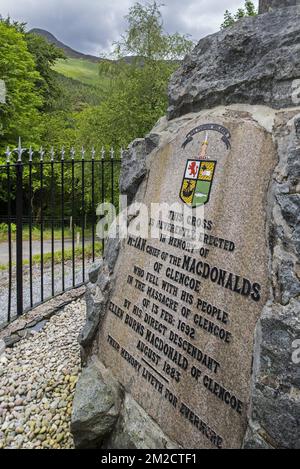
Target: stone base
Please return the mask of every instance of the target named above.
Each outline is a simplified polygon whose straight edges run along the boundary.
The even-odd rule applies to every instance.
[[[300,324],[299,320],[300,274],[299,265],[300,243],[299,217],[300,209],[300,161],[299,157],[300,119],[300,108],[276,110],[263,106],[239,105],[215,108],[217,114],[230,112],[255,121],[271,134],[277,149],[278,163],[270,181],[268,194],[266,194],[266,236],[268,241],[269,255],[270,288],[268,300],[262,309],[254,335],[253,368],[251,383],[251,398],[248,413],[248,428],[244,438],[243,448],[300,448],[300,366],[292,359],[294,343],[300,338]],[[106,246],[104,262],[94,268],[91,273],[87,296],[87,324],[79,339],[86,355],[84,361],[89,365],[83,372],[77,388],[73,411],[72,430],[77,447],[117,448],[178,448],[179,444],[170,440],[156,423],[110,375],[98,361],[97,367],[101,373],[93,371],[98,350],[97,345],[111,292],[115,281],[114,269],[121,246],[116,240],[110,240]],[[146,178],[148,156],[155,145],[163,146],[172,140],[182,125],[195,118],[197,114],[190,114],[169,122],[163,118],[157,125],[148,139],[135,142],[125,154],[122,182],[124,190],[130,194],[136,193],[135,200],[139,200],[146,184],[142,181],[141,173]]]
[[[165,435],[159,427],[145,412],[128,393],[126,393],[114,379],[104,365],[95,358],[88,367],[84,369],[77,386],[73,408],[71,428],[77,448],[104,449],[176,449],[180,448]]]

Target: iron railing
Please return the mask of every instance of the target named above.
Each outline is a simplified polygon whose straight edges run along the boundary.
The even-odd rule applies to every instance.
[[[89,153],[82,147],[79,158],[72,147],[68,152],[64,148],[57,153],[52,149],[46,153],[42,148],[38,151],[22,148],[21,139],[17,149],[6,151],[6,162],[0,165],[0,179],[1,183],[0,196],[0,326],[9,322],[40,304],[70,289],[79,287],[86,282],[88,265],[101,255],[104,245],[104,240],[98,240],[96,234],[96,208],[100,203],[109,202],[115,204],[118,200],[118,188],[120,165],[122,158],[122,150],[117,157],[113,149],[109,152],[102,149],[99,157],[93,148]]]

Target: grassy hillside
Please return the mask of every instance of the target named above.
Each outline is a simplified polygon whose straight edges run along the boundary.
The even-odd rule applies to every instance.
[[[71,111],[69,112],[79,111],[87,105],[90,106],[96,106],[100,104],[106,91],[105,85],[103,87],[100,78],[99,80],[100,84],[96,85],[89,85],[78,80],[68,77],[55,71],[53,77],[55,81],[55,86],[59,92],[57,98],[53,101],[52,106],[55,111]]]
[[[81,59],[70,58],[66,59],[59,59],[53,67],[55,71],[65,76],[79,81],[86,84],[91,85],[105,85],[106,79],[100,78],[98,72],[98,64]]]

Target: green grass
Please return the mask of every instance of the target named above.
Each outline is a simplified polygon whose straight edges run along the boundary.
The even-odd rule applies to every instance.
[[[57,60],[53,68],[57,72],[65,76],[79,81],[86,84],[91,85],[105,85],[108,83],[108,79],[99,76],[98,64],[81,59],[68,58],[67,60],[61,59]]]
[[[102,243],[96,241],[95,246],[95,256],[99,258],[102,254]],[[72,260],[73,254],[72,249],[68,249],[64,251],[64,262]],[[62,262],[62,254],[61,250],[54,253],[54,263],[58,264]],[[90,244],[85,247],[84,253],[86,258],[92,258],[92,245]],[[52,260],[52,254],[47,252],[44,256],[44,267],[50,264]],[[75,249],[75,259],[77,260],[82,258],[82,249],[83,248],[79,247]],[[41,255],[34,255],[32,258],[33,265],[40,265],[41,259]],[[8,269],[8,264],[0,264],[0,271],[4,271]],[[29,265],[29,260],[23,260],[23,266]],[[15,263],[12,264],[15,266]]]
[[[32,233],[32,241],[40,241],[41,237],[41,233],[39,228],[33,226]],[[43,230],[43,237],[44,241],[52,239],[52,230],[48,228]],[[61,228],[54,228],[54,237],[56,241],[62,239],[62,232]],[[29,228],[26,224],[23,228],[23,241],[29,241]],[[0,242],[7,242],[8,238],[8,233],[7,229],[0,232]],[[69,228],[65,228],[64,235],[65,239],[69,239],[72,238],[72,232]],[[92,231],[89,227],[85,231],[85,238],[92,238]],[[81,237],[81,228],[75,228],[75,239],[78,231]],[[16,232],[12,232],[12,240],[16,240]]]

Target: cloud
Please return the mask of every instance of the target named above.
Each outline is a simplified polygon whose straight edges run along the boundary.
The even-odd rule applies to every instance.
[[[5,17],[8,13],[13,19],[26,22],[29,28],[35,27],[45,29],[54,34],[57,38],[73,48],[85,53],[89,53],[97,55],[109,51],[113,42],[117,40],[127,27],[124,18],[130,6],[134,4],[134,0],[34,0],[0,0],[0,14]],[[166,30],[171,33],[178,32],[191,35],[193,39],[198,40],[203,37],[218,30],[222,21],[225,9],[233,11],[243,5],[243,0],[164,0],[162,10]],[[140,0],[140,3],[146,3],[146,0]]]

